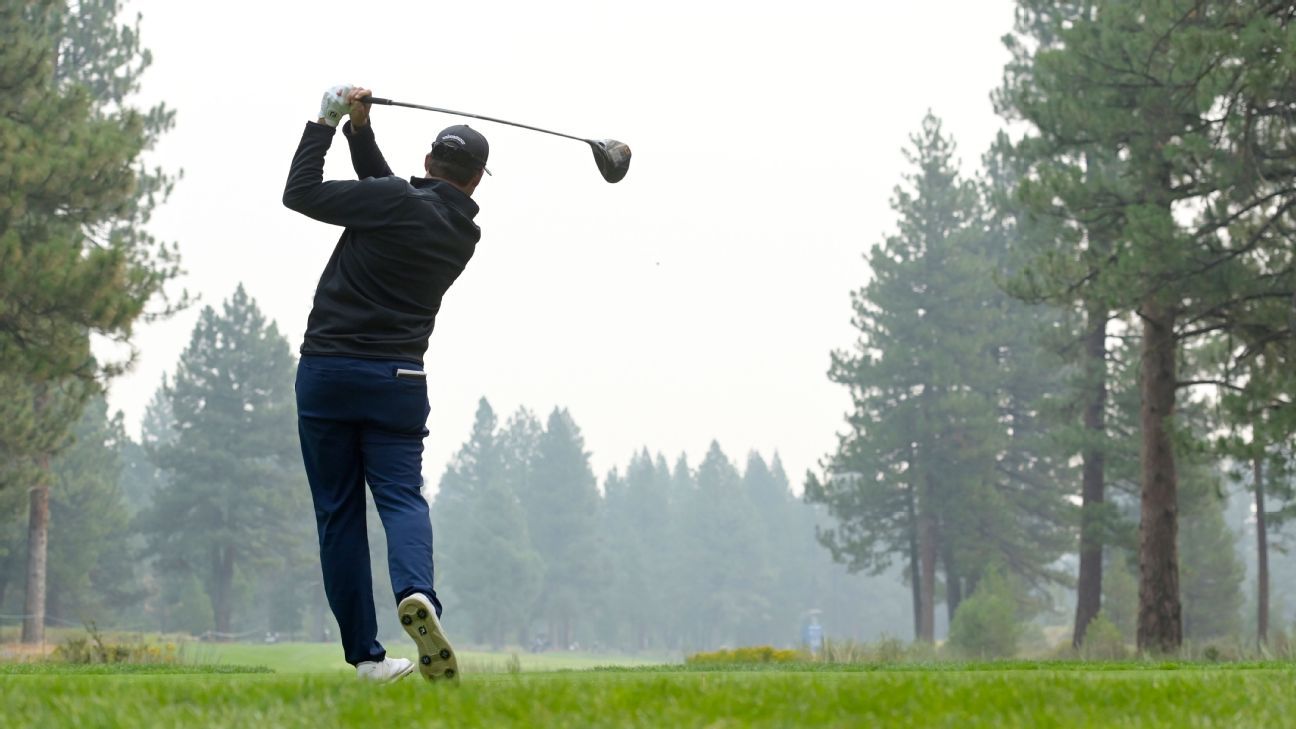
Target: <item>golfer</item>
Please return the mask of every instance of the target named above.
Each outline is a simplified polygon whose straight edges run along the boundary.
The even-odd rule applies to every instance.
[[[366,528],[364,487],[367,482],[387,536],[389,570],[400,622],[417,644],[421,674],[428,679],[457,679],[457,658],[438,621],[442,610],[433,583],[433,540],[428,505],[421,492],[422,454],[429,408],[423,359],[443,296],[472,257],[481,232],[473,220],[479,209],[472,196],[485,171],[489,145],[483,136],[465,125],[451,126],[438,134],[423,162],[425,178],[395,178],[376,144],[363,88],[339,86],[325,93],[318,120],[307,123],[292,163],[282,200],[287,208],[344,229],[318,283],[301,350],[296,386],[300,442],[316,515],[325,593],[340,630],[345,658],[365,680],[392,681],[410,674],[415,666],[409,660],[388,658],[378,639]],[[350,115],[344,130],[358,181],[323,181],[323,164],[339,121]]]

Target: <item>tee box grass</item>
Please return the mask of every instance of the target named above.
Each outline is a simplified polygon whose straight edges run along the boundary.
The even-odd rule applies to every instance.
[[[546,670],[533,661],[519,672],[466,672],[460,685],[429,685],[416,678],[385,686],[359,684],[346,670],[292,671],[315,647],[291,644],[287,646],[226,645],[213,650],[217,666],[71,667],[55,664],[0,668],[0,726],[191,727],[332,727],[390,725],[465,727],[673,727],[677,726],[772,727],[828,726],[1115,727],[1127,726],[1280,727],[1296,723],[1296,665],[1291,663],[1211,664],[1187,663],[1014,663],[698,666],[668,665]],[[280,672],[249,673],[224,659],[269,659]],[[476,654],[482,666],[502,666],[509,658],[501,654]],[[339,663],[332,645],[328,651],[328,666]],[[557,653],[548,660],[574,659]]]

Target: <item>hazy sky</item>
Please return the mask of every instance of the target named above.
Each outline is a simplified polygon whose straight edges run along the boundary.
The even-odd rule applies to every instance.
[[[543,418],[556,404],[567,407],[583,430],[598,478],[641,446],[698,461],[713,438],[741,465],[749,449],[781,454],[794,484],[832,447],[849,402],[844,389],[825,379],[830,350],[851,345],[849,294],[869,277],[861,255],[894,226],[888,200],[906,166],[900,151],[928,108],[943,117],[969,173],[1001,124],[988,101],[1007,56],[999,41],[1013,20],[1010,0],[691,2],[250,2],[192,3],[134,0],[126,10],[143,12],[142,37],[156,61],[144,78],[143,101],[163,99],[178,111],[177,125],[156,151],[164,165],[184,167],[184,177],[151,226],[157,236],[179,242],[187,274],[179,284],[216,307],[241,283],[298,347],[316,283],[340,231],[283,209],[279,200],[291,157],[324,89],[339,82],[369,86],[380,96],[496,116],[589,137],[619,138],[634,149],[630,174],[616,186],[603,182],[584,144],[483,122],[472,122],[491,142],[490,176],[477,191],[483,236],[473,260],[445,299],[427,357],[432,411],[424,471],[433,486],[468,432],[478,398],[485,394],[503,418],[523,404]],[[163,373],[174,370],[201,306],[138,331],[139,365],[111,386],[111,404],[125,411],[133,430]],[[374,108],[379,143],[397,175],[417,174],[434,132],[461,119],[408,109]],[[326,166],[327,178],[352,177],[341,133]]]

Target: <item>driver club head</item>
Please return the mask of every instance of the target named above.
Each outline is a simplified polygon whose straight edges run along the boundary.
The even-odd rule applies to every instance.
[[[601,174],[608,183],[616,183],[623,179],[627,173],[631,158],[631,151],[628,145],[612,139],[605,139],[601,140],[586,140],[591,146],[596,163]]]

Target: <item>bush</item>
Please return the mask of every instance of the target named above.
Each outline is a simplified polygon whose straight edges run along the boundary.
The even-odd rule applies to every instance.
[[[776,649],[771,646],[756,646],[695,653],[686,657],[686,664],[691,665],[791,663],[807,660],[807,656],[799,651],[782,649]]]
[[[849,639],[843,640],[825,639],[823,651],[815,658],[819,662],[831,664],[853,664],[868,663],[891,664],[916,661],[930,660],[934,658],[931,647],[926,644],[919,643],[907,644],[896,638],[889,636],[884,636],[875,642],[859,642]]]
[[[1275,658],[1284,659],[1289,659],[1296,658],[1296,650],[1293,650],[1293,644],[1286,631],[1279,627],[1275,627],[1269,631],[1268,649]]]
[[[832,664],[845,664],[871,662],[877,660],[875,653],[868,644],[857,642],[853,640],[836,640],[825,638],[822,651],[818,654],[817,658],[820,662]],[[902,646],[897,653],[902,652]]]
[[[994,571],[990,571],[980,581],[973,595],[959,605],[950,628],[949,644],[952,649],[966,657],[984,659],[1010,657],[1016,654],[1018,644],[1023,632],[1023,626],[1017,615],[1017,604],[1010,583]]]
[[[56,661],[75,664],[174,664],[179,662],[178,648],[174,643],[158,644],[148,644],[141,642],[107,642],[91,622],[87,627],[87,636],[68,638],[55,648],[51,657]]]
[[[1101,612],[1092,619],[1085,632],[1085,636],[1080,653],[1081,657],[1087,660],[1123,660],[1130,656],[1120,629]]]

